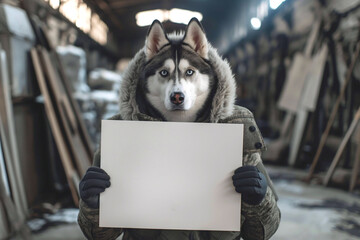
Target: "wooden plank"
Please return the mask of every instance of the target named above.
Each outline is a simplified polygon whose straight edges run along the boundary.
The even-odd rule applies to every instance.
[[[1,120],[4,126],[2,133],[2,137],[4,146],[6,153],[5,158],[9,173],[10,181],[12,192],[11,192],[13,197],[20,216],[24,219],[28,213],[28,209],[25,190],[20,166],[20,162],[18,154],[17,142],[16,138],[14,122],[13,108],[11,100],[10,91],[10,85],[9,76],[7,70],[8,70],[5,51],[0,49],[0,94],[0,109],[1,107],[0,116]],[[8,146],[5,148],[6,144]]]
[[[310,62],[310,66],[306,75],[306,82],[302,96],[301,107],[306,109],[311,112],[315,111],[318,100],[321,84],[323,79],[323,75],[328,54],[328,48],[326,44],[323,44],[321,48],[312,58]]]
[[[321,20],[317,20],[314,25],[310,34],[305,48],[304,53],[296,53],[293,59],[293,62],[290,69],[283,89],[279,100],[277,105],[280,109],[295,113],[296,113],[302,100],[306,86],[306,79],[308,72],[311,68],[311,61],[310,57],[317,38],[318,34],[320,28]]]
[[[81,138],[85,145],[90,159],[92,159],[93,155],[95,151],[95,147],[91,139],[88,131],[86,127],[85,128],[85,123],[79,106],[75,99],[74,99],[72,90],[70,82],[66,75],[61,61],[59,56],[49,38],[46,29],[42,26],[40,26],[42,32],[45,39],[44,39],[50,47],[50,57],[54,62],[60,76],[60,80],[61,80],[64,86],[67,95],[70,101],[70,106],[71,106],[76,118],[78,126],[78,130]],[[89,161],[92,163],[92,160]]]
[[[74,132],[76,131],[77,127],[77,123],[75,115],[68,98],[66,95],[65,91],[63,87],[62,90],[63,91],[65,92],[61,93],[63,94],[63,98],[62,102],[64,105],[64,109],[67,114],[67,115],[69,119],[69,123]]]
[[[290,153],[288,162],[290,166],[295,166],[304,137],[304,134],[308,120],[309,111],[314,111],[317,102],[327,55],[327,48],[325,44],[316,55],[310,58],[312,52],[319,32],[320,31],[321,19],[319,19],[315,22],[307,42],[304,53],[304,58],[298,63],[300,68],[298,72],[303,82],[302,88],[297,90],[293,88],[293,92],[300,91],[301,93],[300,97],[296,103],[296,118],[294,126],[294,129],[290,144]],[[314,63],[319,63],[320,66],[314,66]]]
[[[79,197],[78,192],[78,188],[79,178],[77,173],[72,163],[69,152],[66,146],[64,138],[60,128],[60,124],[56,115],[52,101],[46,83],[45,78],[41,64],[39,56],[35,48],[31,49],[31,56],[40,90],[44,98],[45,108],[49,121],[52,132],[54,136],[55,142],[57,146],[64,169],[67,180],[72,196],[74,202],[77,207],[78,205]]]
[[[326,186],[327,186],[334,172],[334,171],[340,160],[340,158],[342,154],[345,149],[346,145],[348,142],[356,127],[360,120],[360,107],[357,111],[351,124],[343,139],[335,156],[325,177],[323,184]]]
[[[66,93],[70,101],[71,106],[76,117],[77,121],[79,127],[78,128],[79,133],[87,149],[90,158],[91,160],[95,151],[95,147],[91,139],[88,131],[85,125],[85,122],[81,111],[79,105],[76,100],[73,96],[73,93],[71,89],[71,85],[69,80],[66,75],[61,61],[59,56],[55,50],[52,50],[53,54],[59,71],[60,77],[64,85]]]
[[[284,119],[282,126],[283,126],[280,133],[280,137],[283,138],[284,138],[289,135],[289,130],[294,117],[294,114],[290,113],[287,113]]]
[[[287,115],[284,121],[284,127],[278,140],[273,144],[276,149],[272,154],[268,154],[269,158],[279,157],[284,148],[289,145],[289,139],[290,141],[290,153],[288,162],[291,166],[295,165],[300,147],[303,139],[304,131],[306,127],[308,116],[308,111],[306,101],[306,94],[310,94],[311,87],[309,81],[309,73],[311,73],[312,68],[311,63],[312,59],[310,59],[321,25],[321,18],[318,18],[314,24],[310,33],[303,53],[297,53],[295,56],[279,100],[277,105],[279,108],[287,111]],[[296,115],[293,131],[289,131],[289,127],[292,122],[294,115]],[[318,95],[313,94],[316,101]],[[267,157],[266,152],[263,157]],[[316,85],[320,87],[320,84]]]
[[[6,197],[10,197],[10,190],[5,166],[3,150],[2,151],[1,136],[0,139],[0,239],[5,239],[9,237],[10,233],[10,225],[7,216],[6,209],[3,198],[4,198],[6,194]],[[1,117],[0,120],[1,122]]]
[[[314,111],[317,103],[321,84],[322,82],[324,69],[327,57],[328,50],[326,45],[323,45],[321,49],[313,56],[309,62],[309,66],[305,75],[306,81],[299,104],[297,112],[297,116],[294,127],[294,131],[291,142],[290,147],[289,165],[295,166],[297,160],[298,154],[302,145],[304,134],[308,120],[308,111]]]
[[[47,66],[51,68],[52,69],[45,68],[49,74],[49,79],[52,80],[52,85],[54,89],[54,93],[56,98],[64,102],[65,110],[69,124],[70,124],[72,129],[76,129],[77,127],[76,118],[71,108],[67,98],[64,94],[65,90],[64,91],[64,87],[59,80],[55,71],[55,69],[51,63],[52,63],[51,59],[49,58],[48,54],[45,49],[42,49],[41,54],[42,57],[45,53],[46,55],[44,61],[44,62]]]
[[[321,22],[322,22],[321,18],[316,20],[313,26],[306,44],[304,54],[306,56],[311,56],[311,54],[314,48],[316,41],[317,38],[320,30]]]
[[[316,167],[319,160],[320,156],[329,134],[337,113],[346,91],[348,83],[350,82],[351,76],[353,71],[360,52],[360,41],[356,46],[356,50],[353,56],[349,69],[348,69],[345,81],[342,87],[339,95],[334,105],[327,124],[325,130],[322,135],[321,138],[319,145],[309,171],[309,173],[306,180],[309,182],[313,176]]]
[[[61,76],[61,79],[63,83],[68,97],[69,97],[71,106],[75,115],[78,125],[78,131],[81,137],[81,138],[85,145],[90,159],[91,159],[90,163],[92,163],[92,158],[95,151],[95,147],[90,137],[89,132],[86,127],[85,124],[82,113],[78,104],[73,96],[72,89],[71,91],[70,83],[66,76],[61,64],[60,58],[59,57],[56,52],[56,54],[55,58],[57,59],[56,63],[59,68]]]
[[[300,148],[303,140],[305,130],[307,121],[308,119],[308,111],[303,109],[299,109],[296,116],[293,133],[290,144],[290,153],[288,162],[290,166],[295,166],[299,151]]]
[[[5,162],[5,160],[3,152],[3,149],[1,135],[0,133],[0,175],[4,184],[5,189],[8,196],[11,196],[10,190],[10,186],[8,180],[8,176],[6,167]],[[0,120],[1,121],[1,117]]]
[[[75,160],[78,171],[80,176],[84,175],[90,166],[91,159],[87,155],[86,149],[78,133],[76,123],[74,126],[71,122],[73,118],[73,121],[75,118],[71,109],[69,109],[70,104],[65,92],[64,88],[55,71],[48,53],[45,49],[39,51],[45,65],[45,72],[48,77],[50,87],[55,97],[57,107],[60,113],[61,121],[63,125],[66,135],[66,137],[71,154]]]
[[[12,200],[5,187],[2,178],[0,178],[0,198],[3,202],[9,223],[13,231],[21,233],[22,239],[29,239],[29,235],[30,233],[25,223],[25,216],[21,209]],[[2,143],[2,152],[6,161],[10,174],[13,167],[11,163],[10,150],[7,141],[3,140],[5,129],[0,117],[0,136]],[[13,175],[9,175],[10,182],[10,186],[13,187],[16,182]],[[14,193],[12,195],[14,200],[15,198]],[[12,179],[15,182],[11,182]]]
[[[0,196],[0,239],[8,239],[10,236],[10,226],[9,222],[7,218],[7,214],[5,210],[6,209]],[[0,180],[1,182],[1,178]]]
[[[351,193],[354,189],[356,185],[356,181],[357,181],[360,169],[360,128],[358,125],[357,142],[357,149],[355,155],[354,165],[352,171],[352,172],[350,183],[349,190]]]
[[[302,93],[306,83],[306,77],[309,67],[310,58],[300,53],[296,53],[293,59],[293,61],[290,69],[280,98],[278,102],[278,108],[287,111],[294,113],[297,111],[301,100]]]

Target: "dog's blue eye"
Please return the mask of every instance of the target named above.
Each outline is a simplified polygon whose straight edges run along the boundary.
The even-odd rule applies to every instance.
[[[194,70],[190,69],[189,68],[186,72],[186,76],[190,76],[194,74]]]
[[[160,73],[161,76],[164,77],[165,77],[169,74],[167,70],[161,70]]]

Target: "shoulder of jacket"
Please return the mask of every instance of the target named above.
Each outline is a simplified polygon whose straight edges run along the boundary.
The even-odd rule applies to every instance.
[[[248,109],[247,108],[236,105],[234,107],[234,111],[232,116],[235,117],[241,117],[250,118],[254,118],[254,116],[252,112]]]
[[[107,119],[108,120],[123,120],[120,114],[117,114]]]
[[[238,106],[234,106],[234,110],[232,115],[226,118],[219,120],[219,123],[223,123],[242,124],[244,125],[244,133],[243,150],[245,154],[258,152],[265,151],[266,147],[261,133],[257,125],[253,115],[251,111],[246,108]]]

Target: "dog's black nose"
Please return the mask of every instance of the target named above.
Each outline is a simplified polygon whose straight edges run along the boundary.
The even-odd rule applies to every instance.
[[[185,95],[181,92],[174,92],[170,95],[170,99],[173,104],[179,105],[183,103],[185,98]]]

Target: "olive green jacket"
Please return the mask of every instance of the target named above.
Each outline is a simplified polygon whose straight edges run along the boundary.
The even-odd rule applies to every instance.
[[[275,233],[279,225],[280,219],[280,212],[277,206],[277,197],[271,181],[264,167],[260,156],[261,152],[265,149],[262,137],[257,127],[251,112],[244,108],[236,107],[235,114],[225,119],[219,121],[219,123],[240,123],[244,124],[244,165],[250,165],[257,166],[267,178],[269,185],[264,199],[259,205],[253,206],[243,203],[241,209],[241,232],[188,231],[152,230],[136,230],[108,228],[103,228],[99,227],[99,213],[98,209],[91,209],[82,201],[80,201],[80,212],[78,218],[79,225],[87,239],[116,239],[120,234],[124,233],[123,240],[139,240],[146,239],[163,240],[167,239],[172,240],[186,240],[190,239],[199,240],[231,240],[236,239],[240,236],[245,239],[253,239],[255,240],[268,239]],[[142,114],[138,114],[138,120],[146,120],[156,121],[158,120]],[[100,152],[98,151],[94,157],[94,166],[100,166]],[[120,115],[116,115],[111,120],[121,120]]]
[[[243,165],[250,165],[255,166],[267,177],[268,187],[265,197],[259,205],[252,206],[243,202],[241,208],[241,229],[237,232],[201,231],[148,230],[134,229],[127,229],[103,228],[99,227],[99,213],[98,209],[92,209],[80,200],[80,210],[78,218],[79,225],[85,236],[89,239],[104,239],[108,240],[115,239],[123,233],[123,240],[225,240],[230,240],[242,238],[248,240],[256,240],[269,239],[276,231],[280,222],[280,211],[277,205],[277,197],[271,181],[262,163],[261,156],[261,152],[265,150],[265,145],[261,134],[256,125],[253,115],[249,110],[234,105],[236,85],[228,62],[222,59],[213,48],[209,44],[209,61],[217,78],[217,89],[211,101],[211,109],[210,114],[199,121],[204,122],[217,123],[244,124],[243,161]],[[159,120],[140,112],[136,100],[136,89],[146,61],[143,48],[136,55],[130,63],[123,77],[120,90],[120,113],[112,118],[112,120],[154,121],[159,121]],[[100,166],[100,154],[98,151],[94,157],[94,161],[93,165]]]

